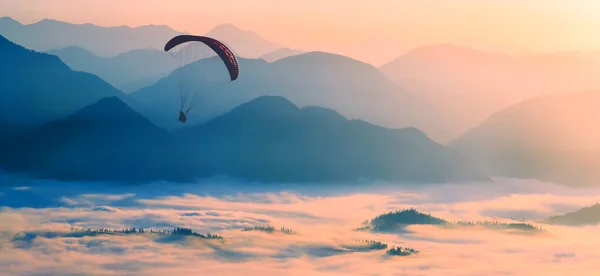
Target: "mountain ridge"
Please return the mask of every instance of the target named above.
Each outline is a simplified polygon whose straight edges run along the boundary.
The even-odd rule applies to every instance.
[[[221,114],[244,102],[260,96],[283,96],[299,106],[320,106],[333,109],[347,117],[365,120],[377,124],[394,128],[412,126],[422,129],[431,136],[435,129],[434,120],[427,116],[429,111],[427,103],[422,101],[416,96],[407,92],[393,83],[373,66],[344,56],[322,52],[311,52],[285,58],[269,63],[261,59],[239,59],[240,67],[244,68],[237,80],[226,85],[209,88],[200,84],[193,86],[202,100],[197,103],[197,109],[190,113],[189,119],[194,122],[202,122]],[[132,97],[149,106],[157,107],[153,121],[164,121],[180,106],[176,85],[179,80],[170,76],[162,79],[154,85],[131,93]],[[378,106],[376,110],[364,108],[369,105]],[[168,124],[160,124],[164,127],[171,128]]]
[[[58,56],[65,63],[74,70],[87,72],[97,75],[117,88],[127,93],[133,91],[140,89],[153,84],[170,73],[174,67],[174,62],[169,54],[163,51],[149,48],[132,50],[107,58],[98,56],[82,48],[74,46],[63,48],[45,52],[51,54]]]
[[[432,44],[413,49],[378,68],[388,77],[408,90],[419,95],[432,104],[439,113],[436,117],[442,122],[442,126],[448,134],[444,142],[451,141],[483,121],[493,113],[530,98],[548,94],[560,94],[576,92],[582,90],[600,88],[600,80],[596,77],[600,72],[600,62],[591,58],[534,54],[519,56],[500,53],[494,53],[477,50],[464,46],[452,44]],[[442,114],[453,114],[446,117]]]
[[[47,123],[23,135],[4,142],[0,147],[5,153],[0,159],[0,164],[9,171],[29,172],[35,176],[63,179],[139,182],[163,180],[174,181],[192,181],[197,178],[223,175],[266,183],[277,182],[309,183],[327,181],[355,181],[359,179],[386,179],[403,182],[489,181],[488,177],[472,168],[464,157],[428,139],[425,134],[415,129],[392,130],[355,120],[348,120],[334,111],[317,107],[300,108],[285,98],[276,96],[262,96],[238,106],[231,111],[206,123],[169,133],[153,124],[116,97],[104,98],[63,119]]]
[[[539,96],[497,112],[479,125],[468,131],[448,145],[458,150],[474,162],[480,165],[483,170],[494,176],[535,178],[575,186],[595,185],[600,179],[600,171],[596,168],[600,167],[600,130],[596,125],[600,117],[600,90],[590,90],[568,94]]]
[[[11,123],[21,125],[34,125],[65,116],[106,96],[117,96],[128,101],[123,93],[93,74],[75,71],[65,64],[56,56],[27,49],[5,38],[0,35],[0,57],[3,61],[0,71],[0,94],[0,117]]]

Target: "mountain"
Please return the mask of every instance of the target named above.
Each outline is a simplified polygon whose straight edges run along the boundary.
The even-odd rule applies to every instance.
[[[22,24],[9,17],[0,17],[0,34],[14,42],[27,48],[42,52],[70,47],[78,47],[100,57],[114,57],[120,54],[141,49],[152,49],[161,51],[168,40],[175,36],[187,33],[176,31],[165,25],[149,25],[132,28],[127,26],[104,27],[88,23],[84,24],[75,24],[49,19],[45,19],[32,24]],[[257,58],[285,47],[276,43],[266,40],[253,31],[243,30],[231,24],[222,24],[213,28],[204,35],[218,39],[225,43],[238,55],[245,58]]]
[[[207,36],[212,37],[221,41],[228,45],[236,54],[244,58],[257,58],[268,53],[275,51],[282,48],[282,46],[276,43],[267,40],[261,37],[253,31],[242,30],[235,26],[230,24],[223,24],[215,27],[205,34]]]
[[[435,138],[437,119],[428,116],[429,108],[427,103],[407,93],[388,79],[373,66],[343,56],[321,52],[312,52],[289,57],[270,63],[260,59],[240,59],[241,74],[237,80],[220,86],[207,86],[200,83],[191,83],[190,87],[200,95],[196,107],[190,114],[190,124],[203,122],[222,114],[243,103],[260,96],[282,96],[301,106],[320,106],[333,109],[350,118],[358,118],[389,127],[395,128],[411,126],[417,127]],[[161,126],[171,128],[177,123],[175,116],[180,106],[180,94],[176,88],[180,82],[179,74],[175,72],[155,85],[129,94],[142,103],[157,109],[151,119]],[[197,68],[203,68],[201,63]]]
[[[600,62],[592,59],[573,56],[560,56],[538,55],[514,56],[498,53],[489,53],[455,45],[438,44],[419,47],[378,68],[391,79],[409,91],[423,97],[431,103],[440,114],[451,114],[438,117],[444,121],[445,131],[449,137],[455,138],[469,129],[474,127],[495,112],[530,98],[544,94],[567,93],[588,89],[600,88]]]
[[[0,34],[14,42],[27,48],[42,52],[54,49],[58,49],[73,46],[82,48],[102,57],[109,57],[136,49],[152,48],[161,50],[166,42],[171,38],[182,33],[180,33],[166,26],[150,25],[133,28],[125,26],[111,27],[104,27],[91,24],[73,24],[49,19],[45,19],[33,24],[24,25],[8,17],[4,17],[0,19]]]
[[[170,133],[159,128],[114,96],[100,100],[64,119],[50,122],[26,134],[6,141],[0,145],[0,163],[5,170],[27,172],[35,176],[77,180],[127,181],[192,181],[196,178],[223,175],[263,182],[300,182],[353,181],[361,179],[370,179],[413,182],[488,181],[487,176],[478,172],[458,153],[434,142],[421,132],[413,128],[395,130],[383,128],[362,121],[348,120],[333,110],[316,107],[299,108],[282,97],[261,97],[239,106],[207,123]]]
[[[179,139],[178,145],[182,145],[181,156],[191,166],[204,168],[213,173],[268,182],[296,182],[351,181],[359,179],[381,179],[414,182],[440,182],[451,181],[488,180],[486,176],[475,171],[461,155],[430,140],[425,134],[414,128],[393,130],[377,126],[358,120],[348,120],[333,110],[317,107],[299,108],[283,97],[263,96],[237,107],[231,111],[204,124],[179,131]]]
[[[0,140],[10,138],[23,133],[29,128],[26,126],[10,123],[1,119],[0,120]]]
[[[166,52],[159,50],[149,49],[133,50],[108,58],[99,57],[81,48],[72,46],[66,48],[48,51],[47,53],[58,56],[61,60],[74,70],[88,72],[96,75],[100,77],[122,91],[129,92],[134,91],[152,85],[162,78],[168,75],[174,68],[173,58]]]
[[[558,225],[580,226],[587,225],[595,225],[600,223],[600,204],[596,203],[595,205],[583,208],[577,211],[569,213],[563,215],[553,216],[543,221],[544,223]]]
[[[268,62],[272,62],[288,57],[298,55],[304,53],[304,52],[299,51],[287,48],[282,48],[271,52],[267,53],[259,57],[259,58],[264,60]]]
[[[80,110],[66,118],[47,123],[21,136],[5,141],[0,147],[3,154],[0,161],[7,170],[14,171],[25,171],[39,177],[49,177],[62,179],[127,181],[158,179],[164,171],[168,171],[168,165],[158,161],[163,154],[161,146],[168,142],[168,133],[154,125],[148,120],[134,111],[117,97],[107,97]]]
[[[600,129],[597,124],[600,120],[600,91],[596,90],[560,95],[546,95],[526,101],[496,113],[478,126],[472,129],[450,144],[492,175],[535,178],[573,185],[594,185],[600,181]]]
[[[107,96],[118,96],[124,98],[124,94],[96,76],[88,73],[73,71],[56,56],[32,51],[15,44],[5,38],[0,36],[0,83],[0,117],[8,123],[19,125],[33,125],[66,116],[87,105]]]

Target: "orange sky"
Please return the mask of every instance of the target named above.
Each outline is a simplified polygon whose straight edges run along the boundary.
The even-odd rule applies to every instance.
[[[411,47],[429,43],[446,42],[469,45],[492,50],[514,51],[520,47],[535,51],[576,50],[600,50],[600,1],[590,0],[387,0],[204,0],[1,0],[0,5],[0,16],[10,16],[24,23],[32,23],[45,18],[49,18],[76,23],[91,23],[107,26],[124,25],[135,26],[151,24],[166,24],[177,30],[203,34],[212,27],[222,23],[231,23],[243,29],[253,30],[268,39],[293,48],[326,50],[357,56],[364,56],[363,60],[379,63],[390,55],[396,56]],[[393,54],[380,52],[395,49]]]

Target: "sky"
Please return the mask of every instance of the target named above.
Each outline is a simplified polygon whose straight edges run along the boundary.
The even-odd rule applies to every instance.
[[[168,25],[177,30],[203,34],[218,24],[231,23],[243,29],[255,31],[263,37],[288,47],[304,50],[325,50],[357,56],[362,55],[374,63],[379,63],[390,55],[396,56],[413,47],[433,43],[456,43],[488,50],[515,53],[573,50],[587,51],[600,50],[600,36],[596,35],[600,27],[600,2],[593,0],[575,0],[571,1],[551,0],[422,0],[418,1],[390,0],[353,1],[343,0],[304,0],[300,1],[280,0],[228,0],[216,1],[194,0],[52,0],[1,0],[0,5],[0,16],[9,16],[23,23],[33,23],[45,18],[77,23],[90,23],[106,26]],[[391,55],[385,51],[395,51]]]

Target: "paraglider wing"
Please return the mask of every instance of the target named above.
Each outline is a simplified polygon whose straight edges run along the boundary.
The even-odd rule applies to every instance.
[[[194,41],[203,43],[209,47],[218,55],[225,65],[229,73],[230,79],[232,81],[236,80],[239,75],[239,64],[237,59],[233,53],[229,48],[219,41],[215,39],[208,37],[202,36],[184,35],[180,35],[173,38],[167,42],[164,48],[164,51],[168,51],[177,46],[184,43]]]

